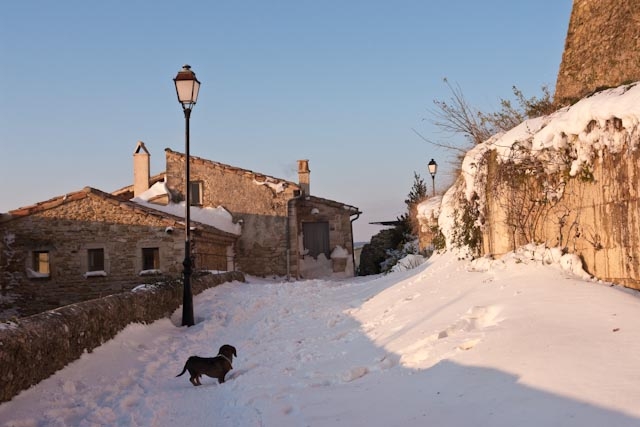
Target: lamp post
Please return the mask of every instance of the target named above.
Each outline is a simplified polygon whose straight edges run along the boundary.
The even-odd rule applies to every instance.
[[[190,228],[190,167],[189,144],[189,122],[192,109],[195,105],[197,100],[200,84],[190,66],[185,64],[175,77],[174,82],[178,99],[182,106],[185,118],[185,230],[185,257],[183,262],[184,270],[183,299],[182,326],[190,326],[194,325],[193,299],[191,285],[192,263],[191,255]]]
[[[428,168],[430,175],[431,173],[432,181],[432,191],[434,197],[435,195],[435,177],[437,170],[437,166],[438,166],[434,159],[431,159],[429,163],[428,164]]]

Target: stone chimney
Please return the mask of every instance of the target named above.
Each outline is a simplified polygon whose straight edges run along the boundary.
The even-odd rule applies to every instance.
[[[310,195],[310,172],[308,162],[310,161],[306,159],[304,160],[298,160],[298,168],[299,184],[301,188],[304,195]]]
[[[150,173],[150,156],[149,152],[142,141],[138,141],[134,154],[134,174],[133,189],[134,197],[138,196],[149,189]]]

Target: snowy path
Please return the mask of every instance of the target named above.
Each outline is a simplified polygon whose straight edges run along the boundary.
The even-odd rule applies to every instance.
[[[181,313],[148,325],[130,325],[113,340],[0,407],[0,425],[16,427],[55,426],[355,426],[445,426],[640,426],[640,375],[637,368],[640,351],[640,300],[634,293],[570,277],[555,267],[520,261],[471,266],[445,254],[412,271],[335,282],[318,280],[284,283],[251,278],[249,283],[230,283],[207,291],[195,298],[196,325],[190,328],[175,327]],[[186,376],[175,378],[189,355],[213,356],[221,344],[234,344],[239,353],[224,385],[206,376],[201,387],[193,387]]]

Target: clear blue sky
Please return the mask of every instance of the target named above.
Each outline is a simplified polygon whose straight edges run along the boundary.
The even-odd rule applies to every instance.
[[[425,164],[433,157],[440,165],[435,188],[442,191],[453,181],[451,155],[422,141],[411,129],[435,140],[443,138],[428,120],[433,101],[451,96],[442,78],[460,86],[470,104],[485,110],[497,110],[499,98],[509,98],[514,84],[528,96],[539,95],[542,84],[554,87],[564,45],[572,2],[568,0],[337,1],[163,1],[26,0],[5,2],[0,6],[0,213],[90,186],[109,192],[132,183],[132,156],[137,140],[144,141],[152,154],[152,174],[164,171],[164,147],[184,152],[184,118],[176,97],[172,79],[184,63],[191,64],[203,86],[191,119],[191,154],[297,182],[296,159],[310,159],[312,194],[359,207],[365,213],[354,224],[356,240],[367,240],[381,228],[368,222],[394,219],[407,210],[404,201],[411,188],[415,170],[432,186]]]

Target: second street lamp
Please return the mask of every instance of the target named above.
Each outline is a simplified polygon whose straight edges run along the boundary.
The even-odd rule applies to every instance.
[[[434,197],[435,195],[435,177],[437,170],[437,166],[438,166],[434,159],[432,158],[428,164],[428,168],[430,175],[431,173],[432,181],[432,193]]]
[[[184,65],[175,78],[174,82],[178,99],[182,106],[185,118],[185,257],[183,262],[184,272],[182,326],[190,326],[194,325],[193,299],[191,286],[192,262],[191,252],[190,231],[190,169],[189,140],[189,123],[191,112],[196,103],[199,91],[200,83],[189,65]]]

